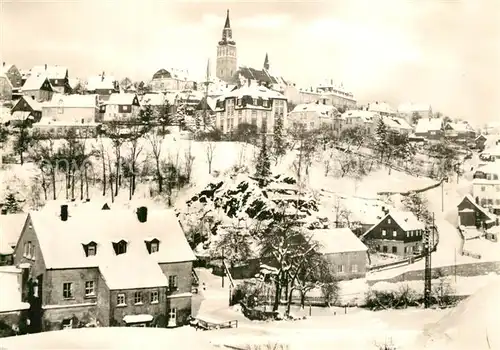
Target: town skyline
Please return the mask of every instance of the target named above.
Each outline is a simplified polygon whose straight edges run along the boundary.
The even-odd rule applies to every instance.
[[[198,80],[204,76],[207,59],[211,60],[211,74],[215,76],[216,45],[220,39],[227,9],[230,10],[231,25],[238,50],[238,65],[261,68],[267,52],[272,70],[301,87],[308,87],[325,79],[332,79],[354,93],[360,102],[387,101],[395,107],[402,102],[430,103],[434,110],[454,117],[461,117],[476,125],[496,120],[500,108],[492,103],[497,95],[495,85],[499,72],[495,67],[500,57],[499,32],[495,24],[499,16],[494,1],[485,1],[478,5],[471,1],[451,2],[430,1],[419,5],[410,2],[378,1],[374,4],[364,1],[321,3],[284,3],[188,2],[141,2],[141,8],[136,1],[98,3],[94,1],[59,3],[1,1],[0,14],[3,24],[0,44],[3,60],[25,69],[43,63],[69,66],[71,76],[82,78],[104,71],[109,72],[120,78],[129,77],[135,80],[149,80],[157,69],[174,67],[189,70]],[[39,28],[37,36],[15,21],[22,13],[23,21]]]

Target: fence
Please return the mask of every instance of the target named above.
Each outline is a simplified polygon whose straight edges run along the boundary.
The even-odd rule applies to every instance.
[[[192,323],[192,325],[198,329],[207,330],[221,329],[230,328],[237,328],[238,326],[238,320],[231,320],[226,322],[220,323],[216,323],[207,321],[200,319],[195,319]]]

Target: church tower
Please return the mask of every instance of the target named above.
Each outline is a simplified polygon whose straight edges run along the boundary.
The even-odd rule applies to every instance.
[[[216,75],[216,77],[224,81],[229,82],[237,70],[237,57],[236,44],[232,37],[232,30],[230,26],[229,11],[227,9],[227,15],[224,27],[222,33],[222,38],[219,42],[217,48]]]

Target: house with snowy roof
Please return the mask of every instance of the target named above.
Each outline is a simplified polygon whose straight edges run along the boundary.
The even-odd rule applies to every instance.
[[[412,212],[406,211],[389,211],[382,219],[366,232],[362,236],[363,241],[368,245],[375,248],[377,252],[388,253],[400,256],[408,256],[421,251],[422,247],[422,240],[425,229],[425,224],[418,220]]]
[[[238,88],[218,98],[215,111],[216,115],[215,121],[216,127],[220,129],[224,134],[234,132],[240,124],[246,123],[256,125],[259,131],[263,133],[273,133],[277,118],[281,118],[285,129],[287,126],[287,101],[285,96],[262,85],[254,84],[250,82],[246,85]]]
[[[359,110],[349,110],[341,115],[342,123],[342,129],[345,129],[357,127],[363,128],[368,135],[374,132],[378,121],[381,117],[378,113],[374,112]]]
[[[381,116],[381,118],[386,125],[388,129],[394,132],[402,134],[409,134],[413,131],[413,127],[404,119],[396,116]]]
[[[22,78],[22,76],[18,68],[13,64],[9,64],[5,62],[2,62],[2,65],[0,69],[0,72],[4,74],[7,78],[12,86],[14,90],[19,90],[21,87],[23,83]]]
[[[487,208],[484,207],[476,200],[470,195],[466,195],[458,205],[458,226],[469,227],[482,228],[487,229],[492,227],[498,225],[497,218],[494,214],[489,212]]]
[[[46,64],[42,65],[38,65],[31,68],[29,72],[29,77],[41,77],[43,76],[48,78],[52,87],[55,92],[63,94],[69,93],[71,90],[69,83],[68,71],[67,67],[56,65],[49,65]]]
[[[331,127],[335,129],[338,128],[340,133],[340,115],[338,111],[334,106],[315,103],[310,103],[308,104],[298,104],[288,115],[288,122],[293,126],[302,125],[305,130],[313,130],[323,126]]]
[[[106,75],[103,71],[100,75],[92,76],[88,77],[85,86],[85,92],[92,94],[97,94],[101,100],[107,100],[111,94],[118,93],[120,92],[118,82],[115,77],[110,75]]]
[[[448,139],[457,140],[455,141],[461,140],[465,142],[471,140],[475,138],[475,132],[473,128],[466,122],[449,122],[444,125],[444,136]]]
[[[368,111],[376,112],[382,116],[395,116],[397,115],[397,111],[391,106],[386,102],[382,102],[376,101],[368,104]]]
[[[500,162],[492,162],[476,170],[477,171],[473,174],[472,187],[472,193],[475,203],[479,204],[483,207],[490,208],[495,213],[500,214]]]
[[[80,95],[76,94],[70,95],[54,94],[51,100],[42,104],[42,117],[39,122],[33,124],[34,132],[37,132],[41,136],[56,138],[63,138],[70,129],[74,131],[77,137],[95,137],[97,126],[96,119],[99,110],[98,105],[98,99],[97,95]]]
[[[0,101],[8,101],[12,100],[13,92],[14,89],[12,83],[4,72],[0,71]]]
[[[433,118],[427,117],[429,118],[421,118],[419,119],[415,128],[415,136],[419,137],[423,137],[428,140],[440,140],[444,136],[444,132],[443,128],[444,126],[444,122],[442,118]]]
[[[32,75],[27,78],[21,89],[22,95],[29,96],[33,99],[41,102],[50,100],[55,91],[52,86],[47,76],[41,75]]]
[[[137,94],[131,93],[114,93],[110,95],[108,100],[102,102],[99,112],[101,116],[103,122],[117,121],[118,122],[125,122],[132,119],[138,117],[140,109],[140,103]]]
[[[190,75],[188,70],[177,69],[173,68],[162,68],[154,73],[150,83],[153,92],[163,92],[175,90],[176,91],[184,90],[188,89],[192,89],[196,90],[197,84],[195,80]]]
[[[25,270],[26,279],[23,285],[23,301],[28,300],[33,310],[30,322],[38,325],[41,331],[90,325],[115,326],[147,326],[172,327],[184,324],[191,314],[192,263],[196,259],[173,210],[156,210],[148,211],[148,207],[141,207],[136,210],[81,210],[72,212],[67,205],[61,205],[57,214],[49,210],[30,212],[15,248],[14,264]]]
[[[320,229],[307,231],[312,242],[318,243],[318,252],[326,257],[331,264],[335,273],[339,279],[343,279],[364,278],[366,274],[367,258],[368,247],[348,228],[332,228],[330,229]]]
[[[38,122],[42,116],[42,105],[34,99],[29,96],[22,96],[12,108],[11,111],[11,119],[10,117],[11,124],[16,125],[23,122],[27,121],[30,123]]]

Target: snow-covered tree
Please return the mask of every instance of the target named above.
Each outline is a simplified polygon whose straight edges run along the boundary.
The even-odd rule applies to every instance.
[[[256,166],[255,177],[264,182],[271,174],[271,165],[270,158],[267,146],[267,140],[265,134],[262,137],[262,145],[257,159]]]
[[[8,214],[13,214],[21,212],[21,208],[20,207],[17,199],[14,193],[10,193],[5,197],[5,202],[2,208],[2,211],[6,212]]]
[[[284,132],[283,117],[280,115],[278,115],[274,126],[273,141],[273,155],[277,164],[283,155],[284,156],[286,153],[286,142]]]
[[[410,211],[415,215],[417,219],[427,224],[430,224],[432,220],[432,215],[428,208],[428,203],[426,199],[421,193],[412,192],[403,197],[401,201],[406,210]]]
[[[387,153],[389,145],[388,144],[388,128],[384,121],[383,121],[381,117],[378,121],[375,134],[376,134],[375,141],[376,149],[377,151],[380,155],[380,161],[382,161],[385,154]]]

